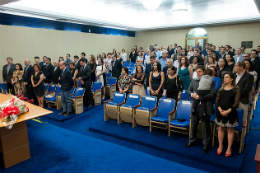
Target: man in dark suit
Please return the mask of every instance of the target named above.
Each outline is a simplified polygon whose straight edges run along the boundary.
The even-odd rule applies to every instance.
[[[51,85],[56,84],[58,84],[59,81],[58,80],[60,76],[61,71],[59,65],[60,64],[56,61],[54,61],[54,68],[52,76]]]
[[[168,70],[168,68],[173,66],[173,62],[172,59],[167,59],[166,66],[167,64],[167,66],[163,68],[163,71],[166,77]]]
[[[68,116],[72,111],[72,107],[70,95],[71,91],[72,88],[74,83],[72,77],[72,75],[69,69],[67,68],[66,67],[66,63],[63,61],[62,60],[59,64],[59,65],[61,71],[60,76],[61,94],[61,99],[63,107],[63,112],[59,113],[60,115],[63,114],[65,115],[63,116]]]
[[[3,66],[3,69],[2,74],[3,80],[5,83],[7,87],[9,93],[10,90],[12,94],[15,94],[14,90],[14,86],[12,85],[11,80],[13,73],[15,70],[15,64],[13,64],[13,59],[10,57],[9,57],[5,60],[7,60],[7,64]]]
[[[150,59],[150,63],[146,65],[145,74],[145,75],[147,86],[149,86],[149,82],[150,72],[154,71],[153,70],[153,67],[155,60],[157,57],[155,56],[151,56]]]
[[[223,48],[222,46],[221,51],[219,58],[224,58],[225,59],[226,58],[226,54],[224,46]]]
[[[39,64],[42,68],[43,71],[46,64],[47,56],[43,56],[43,62],[39,62]]]
[[[121,74],[122,68],[122,64],[120,60],[119,60],[114,56],[113,55],[111,63],[112,65],[112,77],[114,77],[118,79]]]
[[[245,63],[243,62],[237,62],[234,68],[235,73],[236,71],[236,83],[237,85],[240,89],[240,97],[239,108],[243,109],[244,110],[243,121],[247,121],[248,115],[248,110],[249,94],[251,91],[253,86],[254,80],[254,79],[253,75],[249,74],[245,69]]]
[[[86,55],[83,51],[81,54],[81,58],[84,59],[85,59],[87,65],[88,61],[86,58]]]
[[[206,153],[209,151],[210,147],[210,116],[214,114],[214,111],[212,99],[214,96],[215,91],[214,82],[212,82],[211,88],[209,93],[206,95],[199,95],[196,93],[198,88],[200,79],[205,73],[205,68],[203,65],[199,65],[196,70],[197,74],[197,78],[195,78],[192,80],[190,85],[188,89],[188,95],[194,99],[195,100],[206,100],[206,112],[202,113],[204,112],[200,111],[201,108],[199,104],[198,106],[198,111],[196,111],[191,113],[191,130],[189,138],[189,143],[184,147],[190,147],[194,145],[196,140],[197,126],[200,120],[201,122],[203,136],[203,140],[202,140],[204,145],[203,152]],[[192,102],[192,106],[193,108],[194,101]]]
[[[229,50],[232,48],[232,47],[228,45],[225,46],[226,54],[230,54],[232,58],[234,55],[234,53]]]
[[[44,77],[44,82],[50,84],[52,81],[53,67],[53,65],[51,63],[51,58],[47,58],[46,63],[46,64],[43,69]]]
[[[75,69],[78,69],[79,72],[81,66],[79,60],[79,58],[76,54],[74,57]]]
[[[168,50],[168,58],[171,58],[171,55],[174,54],[174,48],[173,50],[172,45],[171,43],[168,47],[167,52]]]
[[[28,99],[32,99],[34,98],[34,94],[32,85],[31,80],[31,76],[33,73],[33,68],[31,64],[29,59],[26,59],[24,62],[25,65],[23,77],[23,83],[25,87],[27,96]]]
[[[88,105],[86,104],[90,105],[88,106],[89,108],[92,107],[94,102],[93,97],[91,90],[91,83],[92,85],[91,76],[91,68],[86,64],[86,60],[82,58],[81,60],[80,58],[80,63],[81,67],[79,71],[79,78],[78,78],[81,82],[82,86],[85,88],[84,101],[84,105]]]
[[[254,49],[254,50],[251,51],[251,60],[253,64],[253,70],[257,72],[258,76],[257,75],[256,88],[257,90],[258,86],[258,85],[260,77],[260,59],[258,55],[259,52],[258,51]]]

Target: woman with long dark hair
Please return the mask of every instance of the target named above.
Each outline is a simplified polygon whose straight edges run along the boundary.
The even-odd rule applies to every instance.
[[[22,65],[19,63],[18,62],[15,66],[15,71],[13,71],[13,74],[11,78],[12,86],[13,84],[14,88],[15,95],[22,94],[24,90],[23,80],[22,82],[24,72],[23,71]]]
[[[188,65],[190,65],[189,61],[186,56],[185,58],[184,55],[181,59],[181,61],[179,65],[179,68],[178,73],[183,83],[183,90],[188,90],[188,88],[190,84],[193,77],[193,70],[191,66]]]
[[[96,60],[94,55],[90,55],[90,59],[88,63],[88,65],[91,69],[91,81],[94,82],[95,82],[95,73],[97,65]],[[97,57],[101,58],[101,54],[100,56]]]
[[[237,110],[236,110],[238,106],[240,98],[240,90],[236,85],[236,78],[234,74],[229,72],[224,75],[224,82],[223,86],[219,89],[217,94],[216,103],[217,112],[215,122],[219,127],[218,132],[219,148],[217,149],[217,153],[219,156],[222,152],[223,148],[224,130],[227,129],[228,137],[228,148],[225,155],[226,157],[230,157],[232,152],[232,146],[234,138],[234,129],[238,124],[238,117]]]
[[[230,72],[230,69],[228,68],[228,64],[226,60],[227,59],[221,58],[219,58],[217,69],[218,71],[218,75],[219,77],[222,81],[223,83],[224,75],[228,72]]]
[[[159,99],[162,95],[162,87],[164,83],[165,77],[164,73],[161,70],[161,64],[159,62],[155,62],[153,67],[153,71],[151,73],[150,71],[149,85],[151,93],[151,95],[156,96],[157,96],[158,100],[159,100]]]

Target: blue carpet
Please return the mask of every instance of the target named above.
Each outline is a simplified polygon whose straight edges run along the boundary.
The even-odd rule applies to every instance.
[[[223,155],[219,157],[216,153],[217,147],[211,148],[208,154],[203,154],[202,150],[203,148],[202,142],[199,139],[197,142],[198,145],[188,148],[184,148],[184,146],[188,141],[188,136],[176,134],[174,134],[169,138],[166,131],[159,130],[155,130],[150,133],[148,127],[137,126],[136,128],[132,128],[131,124],[125,123],[118,125],[116,121],[110,120],[106,122],[101,122],[95,125],[90,127],[89,130],[96,132],[101,133],[108,135],[126,140],[150,147],[170,152],[176,155],[186,157],[190,159],[209,164],[214,168],[219,168],[227,169],[231,172],[239,171],[243,161],[244,153],[239,154],[237,149],[232,149],[232,158],[227,158]],[[192,164],[187,166],[193,166]]]
[[[53,114],[46,115],[45,117],[48,118],[52,119],[59,122],[63,122],[75,117],[76,116],[80,115],[79,114],[77,115],[73,109],[73,111],[69,116],[65,116],[62,114],[63,115],[59,115],[57,114],[62,112],[62,109],[57,110],[57,109],[53,107],[51,108],[49,108],[45,107],[45,108],[50,110],[53,111]],[[97,105],[98,106],[93,106],[90,108],[89,108],[86,106],[84,106],[84,110],[82,114],[85,112],[89,111],[101,105]],[[109,98],[104,99],[106,100],[102,100],[101,104],[102,105],[104,101],[109,100]]]
[[[28,130],[31,152],[31,158],[5,170],[2,164],[0,170],[2,173],[27,172],[51,172],[108,172],[139,172],[158,172],[176,170],[181,173],[200,173],[205,172],[193,168],[176,163],[160,158],[111,143],[98,139],[90,137],[48,124],[42,124],[31,121],[28,121]]]

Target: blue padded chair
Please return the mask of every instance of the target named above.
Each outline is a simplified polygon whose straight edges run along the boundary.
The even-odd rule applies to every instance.
[[[134,119],[134,115],[136,111],[136,108],[140,106],[141,96],[136,94],[128,94],[126,104],[122,104],[119,111],[118,122],[118,124],[122,123],[122,121],[130,123],[132,123],[132,127],[133,125]]]
[[[128,70],[128,74],[132,75],[132,70]]]
[[[142,103],[140,107],[137,107],[136,111],[134,115],[134,118],[133,127],[136,127],[138,125],[144,126],[148,126],[150,125],[150,121],[151,117],[157,116],[156,115],[157,111],[156,106],[157,101],[157,97],[153,96],[143,96],[142,101]]]
[[[108,73],[107,75],[106,73],[106,79],[108,80],[112,75],[112,73]]]
[[[175,110],[175,100],[167,98],[161,98],[159,101],[157,112],[157,115],[155,117],[151,117],[150,122],[150,132],[151,132],[153,127],[164,129],[167,129],[168,127],[168,123],[170,119],[170,122],[173,118],[173,117]]]
[[[55,95],[56,85],[49,85],[47,92],[47,95],[52,95],[54,98]]]
[[[181,100],[188,100],[188,94],[187,90],[183,90],[183,92],[181,94]]]
[[[238,117],[238,127],[237,125],[234,129],[234,139],[239,141],[240,143],[239,149],[239,153],[241,153],[244,149],[244,144],[246,135],[246,131],[247,123],[246,121],[243,121],[243,116],[244,112],[243,109],[239,108],[237,109]],[[215,122],[213,129],[213,132],[212,145],[214,148],[214,143],[215,137],[216,137],[218,133],[216,132],[218,128],[217,127],[216,129],[217,125]]]
[[[106,88],[106,92],[107,96],[110,96],[110,99],[113,99],[114,94],[116,91],[116,86],[117,78],[112,77],[111,76],[108,80]]]
[[[118,119],[119,109],[121,105],[125,103],[125,100],[126,94],[124,93],[115,92],[113,98],[114,98],[113,100],[109,100],[104,102],[104,121],[106,121],[110,119],[114,119],[116,120]]]
[[[76,88],[73,96],[72,94],[71,97],[72,105],[75,110],[75,114],[79,114],[83,113],[84,109],[83,98],[85,90],[85,88]]]
[[[48,90],[49,86],[49,84],[45,83],[44,86],[44,95],[47,95]]]
[[[51,104],[55,104],[53,105],[57,106],[57,98],[60,93],[61,95],[61,86],[59,86],[61,85],[57,86],[55,93],[53,97],[48,97],[44,96],[44,98],[46,102],[47,103],[49,108],[51,107]]]
[[[101,103],[101,94],[102,96],[101,92],[102,84],[101,82],[94,82],[92,88],[91,92],[92,90],[95,105],[100,105]]]
[[[171,134],[171,132],[175,132],[189,135],[189,128],[190,122],[191,108],[192,102],[188,101],[180,100],[182,101],[178,101],[177,106],[176,114],[175,115],[175,119],[171,121],[169,121],[168,136],[172,135]]]

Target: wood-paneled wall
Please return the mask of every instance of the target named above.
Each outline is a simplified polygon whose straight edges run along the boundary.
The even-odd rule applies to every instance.
[[[45,29],[40,29],[24,27],[0,25],[0,55],[1,59],[0,64],[1,69],[0,72],[1,78],[0,82],[2,82],[2,68],[5,63],[6,65],[6,58],[11,56],[14,60],[14,63],[20,63],[24,66],[24,59],[30,59],[33,65],[35,55],[41,58],[45,55],[53,60],[51,61],[58,60],[59,55],[65,57],[67,53],[71,54],[72,60],[74,55],[78,55],[80,57],[80,52],[85,52],[88,59],[91,54],[95,55],[100,54],[103,52],[107,53],[112,51],[113,48],[120,52],[124,48],[128,56],[131,50],[131,49],[136,43],[136,38],[134,37],[117,36],[96,34],[78,32],[66,31],[61,31]]]
[[[260,22],[253,23],[237,24],[220,26],[202,27],[207,30],[208,36],[208,41],[213,44],[217,47],[220,45],[224,45],[228,44],[235,48],[240,47],[242,41],[253,41],[253,48],[256,49],[260,44],[260,33],[259,35]],[[159,47],[163,46],[167,46],[170,44],[178,43],[177,44],[183,47],[185,46],[185,37],[190,28],[186,28],[184,29],[166,30],[158,31],[136,32],[136,36],[137,42],[138,47],[142,46],[143,48],[147,48],[149,44],[154,44],[156,43]],[[246,52],[250,53],[251,49],[247,49]]]

